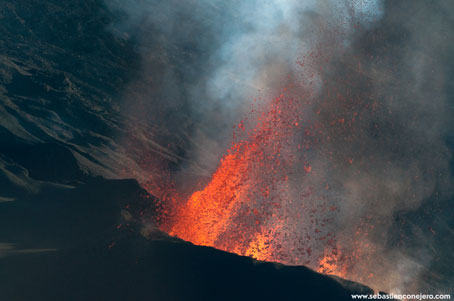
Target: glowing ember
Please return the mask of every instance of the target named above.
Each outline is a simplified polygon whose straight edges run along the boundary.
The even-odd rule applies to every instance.
[[[319,268],[316,270],[321,273],[332,274],[342,277],[347,277],[347,266],[345,261],[343,261],[342,254],[337,246],[332,252],[328,252],[328,248],[325,251],[324,257],[319,260]]]

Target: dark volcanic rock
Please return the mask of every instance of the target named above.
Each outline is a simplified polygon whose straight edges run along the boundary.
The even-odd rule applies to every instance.
[[[126,170],[125,166],[133,167],[134,162],[127,158],[126,152],[118,142],[118,138],[133,130],[127,127],[127,123],[119,108],[118,95],[137,70],[139,57],[135,52],[131,43],[111,33],[106,27],[116,18],[100,0],[88,0],[71,2],[51,1],[3,1],[0,7],[0,78],[0,154],[25,167],[32,179],[65,183],[73,181],[85,181],[87,174],[119,178],[119,170]]]
[[[148,165],[148,161],[143,159],[148,153],[160,154],[168,160],[177,161],[176,155],[167,152],[163,156],[162,145],[167,145],[159,135],[174,135],[161,128],[155,131],[150,130],[150,125],[140,121],[131,112],[130,104],[124,102],[125,87],[142,76],[140,64],[141,56],[134,38],[116,31],[110,26],[122,18],[121,14],[108,9],[103,0],[80,0],[67,2],[54,0],[42,1],[35,0],[23,2],[5,0],[0,7],[0,119],[0,154],[25,167],[32,179],[67,183],[73,181],[85,181],[88,174],[112,178],[131,177],[131,169],[137,178],[148,179],[148,171],[138,165]],[[160,61],[161,52],[156,50],[156,60]],[[0,189],[0,197],[5,197]]]
[[[15,243],[7,248],[0,246],[0,266],[0,289],[3,300],[250,300],[351,300],[350,293],[372,293],[369,288],[359,285],[345,285],[331,277],[319,274],[303,266],[295,267],[259,262],[247,257],[243,257],[206,247],[199,247],[155,232],[148,241],[140,233],[140,216],[155,205],[134,180],[108,180],[98,179],[74,188],[62,187],[46,190],[32,198],[0,203],[0,241]]]
[[[258,263],[250,259],[218,251],[211,248],[197,247],[183,243],[174,243],[163,241],[148,241],[138,238],[129,238],[118,242],[109,248],[107,241],[93,246],[86,246],[80,249],[55,254],[49,253],[16,256],[2,264],[2,295],[8,300],[185,300],[351,300],[351,293],[371,293],[371,290],[364,287],[356,291],[347,289],[333,279],[316,273],[304,267],[287,267],[275,265],[271,263]]]

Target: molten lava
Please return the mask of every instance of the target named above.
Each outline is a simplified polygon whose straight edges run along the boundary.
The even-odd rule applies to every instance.
[[[261,114],[254,129],[243,139],[237,142],[230,148],[222,159],[218,168],[205,188],[192,194],[188,201],[179,208],[172,222],[170,234],[200,245],[210,246],[264,260],[272,260],[272,239],[274,228],[271,232],[267,230],[266,223],[273,214],[273,207],[279,206],[277,186],[283,185],[288,178],[285,169],[289,168],[292,160],[291,155],[285,151],[285,147],[293,135],[293,131],[298,125],[298,115],[285,116],[283,112],[289,112],[289,107],[294,102],[281,95],[273,100],[270,104],[270,110]],[[238,128],[243,132],[244,126],[242,122]],[[272,200],[277,202],[265,202],[264,199]]]
[[[273,261],[288,264],[305,264],[320,272],[352,278],[349,274],[364,252],[359,248],[352,250],[355,239],[361,239],[362,233],[341,244],[334,233],[338,230],[331,225],[339,212],[336,205],[336,198],[330,199],[328,182],[324,182],[321,187],[314,187],[309,178],[318,176],[317,166],[311,164],[310,148],[325,136],[330,140],[330,135],[325,135],[315,121],[308,122],[303,120],[305,105],[310,97],[302,93],[300,88],[298,97],[281,95],[253,110],[254,114],[247,125],[242,121],[236,131],[237,139],[221,160],[219,165],[206,186],[202,190],[194,192],[186,201],[173,200],[175,207],[161,227],[163,231],[198,245],[208,246],[265,261]],[[345,243],[349,249],[344,248]]]

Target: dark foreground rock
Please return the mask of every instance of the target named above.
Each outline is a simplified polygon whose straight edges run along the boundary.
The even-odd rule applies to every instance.
[[[371,293],[370,289],[358,284],[341,283],[331,277],[319,274],[303,266],[295,267],[260,262],[207,247],[201,247],[168,237],[164,234],[157,232],[148,239],[141,235],[139,225],[135,223],[147,208],[153,208],[153,203],[136,181],[95,179],[86,184],[81,184],[75,187],[59,186],[44,189],[39,193],[32,196],[0,203],[0,288],[2,300],[245,300],[351,300],[351,293]]]

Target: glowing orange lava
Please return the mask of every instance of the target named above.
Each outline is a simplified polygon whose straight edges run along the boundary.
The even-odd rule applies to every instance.
[[[348,269],[352,267],[353,261],[343,255],[334,234],[323,228],[337,212],[335,206],[319,194],[314,196],[312,187],[299,187],[297,197],[289,188],[296,179],[317,174],[316,168],[310,164],[303,153],[309,148],[310,139],[314,139],[316,129],[302,120],[303,99],[298,100],[281,95],[264,104],[261,110],[254,110],[256,116],[249,121],[253,129],[246,131],[247,126],[242,121],[236,130],[240,137],[224,155],[207,185],[202,190],[194,192],[185,202],[173,201],[176,205],[170,218],[161,225],[161,229],[173,235],[197,245],[210,246],[223,250],[265,261],[273,261],[289,264],[305,264],[320,272],[346,277]],[[298,133],[306,138],[295,142]],[[328,190],[328,184],[323,184],[322,191]],[[299,177],[293,177],[293,173],[299,173]]]
[[[192,194],[188,201],[178,209],[172,223],[170,234],[192,242],[198,245],[213,246],[221,249],[264,260],[272,260],[272,235],[264,226],[273,213],[273,205],[259,200],[264,199],[274,199],[277,191],[276,187],[287,180],[287,176],[284,170],[290,166],[292,159],[285,152],[284,147],[293,133],[294,128],[298,126],[298,116],[283,116],[284,112],[288,112],[289,107],[294,101],[281,95],[271,102],[269,110],[261,114],[254,129],[243,139],[234,144],[222,159],[218,168],[205,188]],[[245,126],[241,122],[240,131]]]
[[[329,252],[328,249],[325,250],[324,255],[319,261],[319,266],[317,270],[318,272],[328,274],[332,274],[341,277],[347,277],[347,266],[345,261],[343,260],[341,252],[337,246],[332,252]]]

